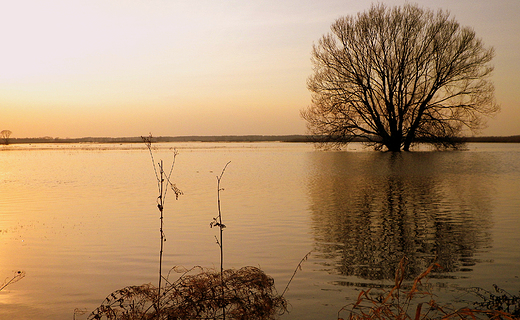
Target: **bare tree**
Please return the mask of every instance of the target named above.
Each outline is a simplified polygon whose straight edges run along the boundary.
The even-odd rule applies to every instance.
[[[12,131],[8,130],[2,130],[0,133],[0,138],[3,139],[4,144],[7,145],[9,144],[9,139],[12,133]]]
[[[445,11],[434,12],[411,4],[390,8],[378,3],[365,12],[340,18],[331,27],[331,32],[323,36],[313,48],[312,58],[314,73],[308,80],[308,87],[312,94],[312,104],[300,113],[305,120],[310,133],[326,137],[326,141],[341,145],[361,137],[378,149],[386,149],[392,151],[409,150],[414,143],[423,142],[431,143],[440,148],[456,148],[460,142],[458,138],[468,129],[475,133],[484,126],[483,115],[492,115],[500,110],[494,99],[494,85],[488,80],[493,68],[490,63],[494,55],[494,48],[486,48],[471,28],[461,26]]]

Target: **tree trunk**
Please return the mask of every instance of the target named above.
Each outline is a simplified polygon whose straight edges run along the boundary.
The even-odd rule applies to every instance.
[[[409,151],[411,145],[415,137],[415,130],[416,126],[412,127],[408,134],[406,136],[404,141],[403,150],[405,151]]]
[[[386,142],[384,142],[384,145],[387,147],[388,151],[395,152],[400,152],[401,150],[401,136],[389,136]]]
[[[406,139],[403,147],[403,151],[409,151],[411,143],[408,140],[410,139]]]

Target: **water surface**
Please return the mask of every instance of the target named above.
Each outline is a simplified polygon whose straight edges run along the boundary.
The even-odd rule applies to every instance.
[[[177,201],[172,193],[167,195],[165,207],[165,270],[177,265],[219,267],[219,251],[215,241],[217,230],[208,226],[216,214],[216,177],[227,162],[231,161],[222,180],[222,209],[226,228],[224,233],[225,267],[258,266],[274,278],[278,291],[282,292],[298,263],[308,252],[312,253],[294,279],[286,295],[292,310],[281,319],[336,319],[337,311],[357,297],[359,290],[376,285],[391,285],[395,267],[404,254],[410,261],[408,278],[412,278],[434,261],[444,267],[433,275],[432,281],[444,297],[462,297],[459,288],[478,286],[490,289],[493,282],[514,293],[520,289],[520,196],[520,146],[516,144],[470,144],[467,152],[419,152],[395,154],[368,151],[354,144],[349,152],[317,151],[310,144],[262,143],[173,143],[156,145],[153,158],[169,167],[175,147],[179,152],[171,179],[185,193]],[[71,319],[75,308],[91,310],[98,306],[108,294],[124,286],[157,282],[159,243],[159,213],[156,207],[157,185],[148,150],[141,144],[108,145],[103,144],[43,145],[0,146],[0,275],[6,278],[19,269],[26,272],[25,278],[0,292],[0,319]]]

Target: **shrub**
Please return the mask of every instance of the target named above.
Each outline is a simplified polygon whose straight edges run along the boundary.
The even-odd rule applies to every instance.
[[[230,269],[224,270],[222,274],[224,281],[221,281],[221,272],[213,270],[194,268],[185,272],[178,280],[163,287],[158,308],[153,307],[157,297],[157,288],[151,284],[127,287],[116,291],[108,296],[104,301],[102,305],[91,313],[87,320],[107,319],[113,320],[160,319],[223,319],[222,311],[225,307],[226,319],[233,320],[257,319],[262,320],[274,319],[286,311],[286,300],[281,296],[277,295],[274,285],[274,280],[258,268],[249,266],[238,270]],[[198,274],[189,274],[195,269],[201,270]]]

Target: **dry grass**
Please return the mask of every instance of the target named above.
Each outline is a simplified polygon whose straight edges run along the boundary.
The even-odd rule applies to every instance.
[[[256,319],[260,320],[275,319],[286,311],[286,300],[281,296],[277,295],[274,285],[274,280],[256,267],[245,267],[238,270],[228,269],[222,273],[223,281],[221,283],[221,273],[214,270],[206,270],[199,268],[188,270],[176,281],[162,288],[160,305],[156,306],[158,288],[150,284],[126,287],[111,294],[105,299],[102,305],[92,312],[88,318],[90,320],[105,319],[115,320],[158,319],[222,319],[223,306],[225,310],[225,318],[229,320],[240,319]],[[191,274],[194,270],[200,270],[198,274]]]
[[[433,294],[424,288],[423,280],[426,283],[428,274],[433,270],[441,267],[437,264],[433,264],[415,279],[411,285],[407,286],[403,285],[404,275],[406,268],[407,260],[403,257],[396,271],[394,287],[389,291],[379,295],[370,295],[371,289],[360,293],[356,302],[350,305],[343,307],[338,313],[338,320],[348,319],[355,320],[389,319],[408,320],[453,319],[518,319],[510,313],[499,310],[483,310],[468,308],[464,308],[456,310],[448,306],[441,306],[435,300]],[[348,316],[343,319],[340,315],[348,312]]]

